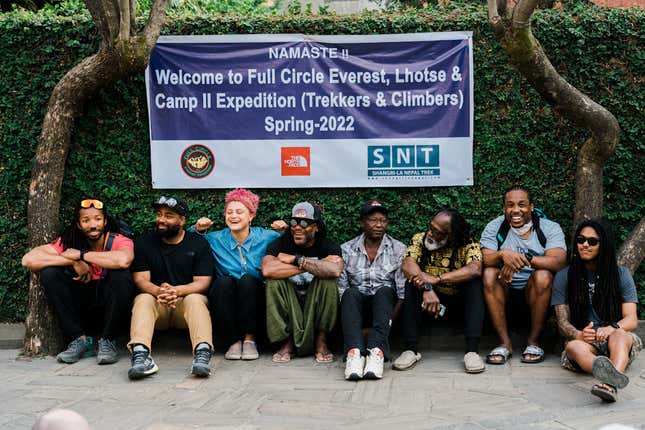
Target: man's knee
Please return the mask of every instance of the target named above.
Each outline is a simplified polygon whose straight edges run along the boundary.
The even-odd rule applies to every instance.
[[[71,280],[71,277],[66,275],[65,271],[67,267],[52,266],[43,268],[40,272],[40,278],[41,284],[46,287],[54,284],[58,280]]]
[[[349,288],[344,291],[344,292],[341,298],[341,305],[345,304],[354,303],[358,303],[360,302],[362,298],[362,294],[359,290],[358,288]]]
[[[571,357],[581,350],[582,349],[586,348],[587,344],[583,341],[579,340],[575,339],[577,340],[572,340],[567,343],[565,347],[565,349],[567,356]]]
[[[154,308],[157,302],[156,297],[148,293],[140,293],[135,297],[133,305],[133,314],[136,310],[150,308]]]
[[[481,281],[483,285],[484,292],[491,293],[496,289],[499,288],[498,276],[499,274],[499,269],[491,267],[484,268]]]
[[[627,352],[632,347],[633,339],[630,333],[622,329],[616,329],[608,338],[609,347],[623,347],[627,349]]]
[[[550,293],[552,288],[553,278],[553,274],[549,270],[543,269],[536,269],[531,275],[527,284],[527,286],[533,289],[540,294],[546,293]]]
[[[207,307],[208,301],[207,297],[205,295],[197,293],[192,293],[194,294],[189,294],[183,298],[184,302],[184,306],[187,308],[200,307]]]

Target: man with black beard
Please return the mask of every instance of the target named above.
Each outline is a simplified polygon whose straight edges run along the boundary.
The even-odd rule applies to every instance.
[[[210,362],[213,350],[211,322],[206,294],[210,284],[214,263],[208,242],[199,235],[183,230],[190,209],[185,201],[173,197],[167,198],[162,196],[152,205],[156,212],[156,231],[135,241],[135,258],[132,268],[134,281],[140,292],[135,299],[132,310],[130,348],[132,365],[128,372],[129,379],[140,379],[158,372],[158,368],[150,354],[153,334],[155,329],[163,330],[171,327],[183,329],[189,329],[194,357],[190,373],[204,378],[210,375]]]
[[[31,270],[40,272],[40,279],[48,299],[56,311],[63,334],[70,342],[66,350],[57,355],[58,362],[74,363],[84,356],[94,355],[87,331],[96,327],[101,333],[98,345],[97,364],[111,364],[118,360],[115,339],[120,329],[124,329],[135,288],[128,268],[133,258],[133,244],[130,239],[120,234],[118,221],[108,215],[106,205],[100,200],[88,198],[80,201],[74,212],[74,219],[57,239],[50,243],[34,248],[23,257],[22,264]]]

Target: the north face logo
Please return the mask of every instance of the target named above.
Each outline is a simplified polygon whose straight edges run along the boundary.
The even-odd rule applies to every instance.
[[[281,147],[281,176],[310,176],[310,147]]]

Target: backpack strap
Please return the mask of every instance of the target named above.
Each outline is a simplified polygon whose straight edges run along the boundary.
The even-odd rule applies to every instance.
[[[539,242],[544,249],[547,241],[543,232],[540,227],[540,218],[547,218],[542,211],[538,209],[532,212],[532,218],[533,228],[537,235]],[[506,238],[510,229],[510,224],[505,218],[499,228],[496,236],[498,244],[498,250],[500,249]]]
[[[112,232],[109,232],[109,233],[105,249],[105,251],[110,251],[113,244],[116,233]]]

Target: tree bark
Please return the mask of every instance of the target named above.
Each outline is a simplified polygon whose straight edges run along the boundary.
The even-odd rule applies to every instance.
[[[623,243],[618,254],[618,263],[627,267],[633,275],[636,270],[645,256],[645,217],[643,217],[638,224],[632,231],[629,237]]]
[[[143,71],[147,65],[152,48],[160,32],[169,0],[155,0],[147,26],[142,35],[119,40],[117,36],[131,33],[131,28],[133,3],[119,2],[128,8],[122,21],[112,0],[86,2],[102,38],[101,48],[97,54],[87,57],[65,74],[55,87],[49,100],[36,152],[29,192],[27,217],[29,246],[34,247],[52,240],[57,229],[63,176],[75,120],[82,112],[86,101],[102,87],[108,86],[117,80]],[[57,322],[40,286],[37,274],[30,277],[28,312],[24,348],[26,354],[49,354],[57,352],[61,345],[61,337]],[[127,29],[119,31],[121,20]]]

